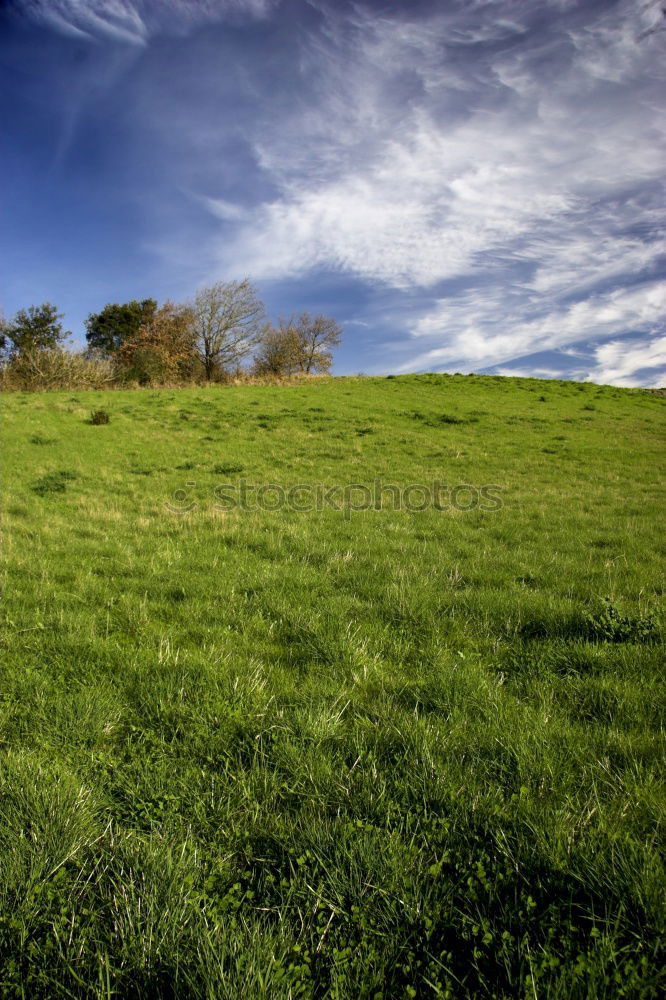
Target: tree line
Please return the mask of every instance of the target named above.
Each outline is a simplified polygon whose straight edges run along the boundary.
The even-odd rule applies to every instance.
[[[0,353],[5,388],[99,388],[116,384],[147,386],[223,382],[242,376],[280,378],[330,373],[334,349],[340,342],[342,331],[335,319],[306,312],[270,323],[253,282],[247,278],[238,281],[220,282],[199,289],[191,302],[178,303],[167,301],[160,307],[155,299],[108,304],[98,313],[90,313],[85,323],[87,347],[81,351],[67,350],[66,342],[71,333],[63,328],[63,316],[51,302],[19,310],[10,321],[0,320]]]

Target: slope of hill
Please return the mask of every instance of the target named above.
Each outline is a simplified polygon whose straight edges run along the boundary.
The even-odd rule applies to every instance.
[[[657,846],[663,827],[663,708],[661,624],[664,549],[659,485],[666,407],[657,394],[589,385],[469,376],[409,376],[383,379],[334,379],[292,386],[4,396],[5,599],[0,710],[0,997],[406,998],[411,997],[651,997],[659,990],[664,879]],[[90,411],[102,409],[110,423],[90,424]]]

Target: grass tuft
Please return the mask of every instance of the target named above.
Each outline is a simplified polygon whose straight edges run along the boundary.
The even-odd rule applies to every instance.
[[[106,410],[96,410],[91,412],[89,423],[93,425],[107,425],[110,421],[110,416]]]
[[[77,478],[76,473],[68,470],[58,470],[40,477],[31,487],[33,491],[40,496],[45,496],[52,493],[62,493],[66,491],[68,484]]]

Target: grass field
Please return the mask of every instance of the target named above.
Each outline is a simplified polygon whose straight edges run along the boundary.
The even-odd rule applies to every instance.
[[[665,878],[659,840],[664,835],[662,478],[666,400],[644,391],[494,377],[412,376],[321,380],[292,386],[8,395],[3,398],[5,578],[2,687],[0,692],[0,998],[651,998],[660,992]],[[337,509],[222,509],[223,486],[304,484],[343,491]],[[410,507],[388,494],[381,510],[344,486],[434,483],[475,489],[455,492],[456,502],[422,503],[411,490]],[[279,490],[263,492],[263,508],[278,506]],[[89,423],[91,410],[106,409],[108,425]],[[479,491],[490,484],[498,501],[481,505]]]

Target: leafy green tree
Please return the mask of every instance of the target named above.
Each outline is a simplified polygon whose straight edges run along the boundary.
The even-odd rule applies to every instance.
[[[90,313],[86,322],[86,338],[89,348],[95,350],[105,357],[113,356],[125,342],[131,340],[137,333],[140,327],[151,321],[157,309],[157,302],[153,298],[140,301],[133,300],[123,304],[107,304],[98,314]]]
[[[0,333],[3,350],[13,359],[29,352],[58,348],[72,333],[64,330],[62,322],[63,316],[52,303],[47,302],[40,305],[18,310],[11,321],[4,323]]]

